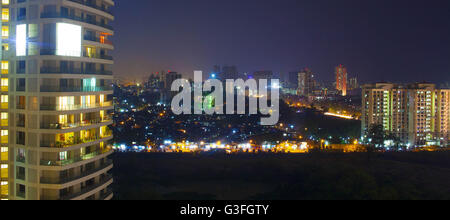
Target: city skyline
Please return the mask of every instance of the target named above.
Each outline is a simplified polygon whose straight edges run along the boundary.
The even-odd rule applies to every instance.
[[[346,66],[350,75],[357,75],[361,82],[402,82],[406,78],[410,82],[427,82],[440,83],[449,80],[450,66],[447,61],[450,57],[450,43],[446,40],[450,35],[447,11],[449,1],[434,1],[426,4],[416,1],[338,1],[284,1],[280,2],[268,1],[239,1],[215,1],[214,4],[201,0],[194,0],[186,2],[160,1],[145,1],[142,7],[136,8],[126,2],[118,2],[115,13],[118,18],[115,24],[117,31],[115,38],[117,63],[114,70],[119,77],[130,76],[139,80],[146,77],[152,72],[170,69],[184,74],[190,78],[194,70],[211,71],[214,65],[235,65],[240,72],[254,72],[264,70],[271,70],[275,73],[287,74],[308,67],[318,75],[320,81],[333,81],[335,66],[342,64]],[[141,34],[134,34],[137,29]]]

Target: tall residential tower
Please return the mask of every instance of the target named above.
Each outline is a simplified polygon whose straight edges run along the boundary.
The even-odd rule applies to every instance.
[[[9,162],[8,183],[9,199],[22,200],[60,200],[111,199],[113,195],[110,186],[113,180],[109,172],[113,166],[111,161],[107,158],[112,152],[111,147],[112,133],[108,126],[112,124],[110,114],[113,109],[112,102],[112,71],[113,59],[109,54],[114,48],[109,39],[114,33],[110,23],[114,18],[110,10],[114,5],[113,0],[2,0],[2,8],[8,8],[9,22],[2,25],[2,94],[1,98],[2,116],[1,138],[2,148],[2,162],[4,150],[8,155]],[[6,22],[6,13],[2,10],[2,20]],[[8,126],[4,127],[4,119]]]

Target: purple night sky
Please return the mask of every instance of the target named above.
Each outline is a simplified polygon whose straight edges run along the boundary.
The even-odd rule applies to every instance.
[[[341,63],[347,66],[350,76],[357,75],[361,82],[387,81],[398,82],[430,81],[435,82],[450,81],[450,1],[444,0],[417,1],[413,0],[116,0],[116,6],[114,10],[116,17],[114,42],[116,46],[114,53],[116,62],[115,74],[122,78],[135,78],[139,80],[147,77],[152,72],[172,70],[191,76],[193,70],[211,71],[214,65],[237,65],[239,72],[251,72],[259,70],[272,70],[278,73],[286,73],[308,67],[317,73],[320,80],[333,81],[334,67]]]

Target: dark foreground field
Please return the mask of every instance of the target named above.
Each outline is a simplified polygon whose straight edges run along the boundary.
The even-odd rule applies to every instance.
[[[229,200],[254,199],[286,199],[290,200],[323,199],[450,199],[450,152],[424,152],[420,153],[393,153],[376,155],[369,161],[366,154],[317,154],[295,155],[208,155],[170,154],[118,153],[114,154],[115,199],[148,199],[152,200],[167,199],[186,200],[209,199]]]

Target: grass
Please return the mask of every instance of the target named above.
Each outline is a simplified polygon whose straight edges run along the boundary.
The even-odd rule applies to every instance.
[[[358,154],[320,153],[296,155],[266,154],[212,155],[174,154],[114,153],[115,199],[132,200],[202,200],[206,199],[229,200],[264,200],[268,199],[281,200],[320,200],[324,199],[335,200],[376,200],[393,199],[408,200],[431,199],[450,199],[450,152],[421,152],[417,153],[388,153],[375,155],[369,162],[365,153]]]

